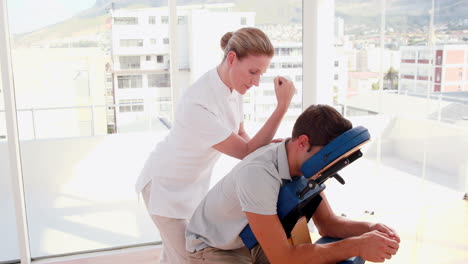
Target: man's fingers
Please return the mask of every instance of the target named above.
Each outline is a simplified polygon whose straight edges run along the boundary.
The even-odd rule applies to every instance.
[[[393,254],[391,255],[395,255],[397,252],[398,250],[399,249],[391,246],[388,246],[388,253]]]
[[[398,235],[395,230],[394,230],[390,227],[387,226],[383,224],[379,224],[377,227],[377,230],[384,233],[388,234],[390,238],[396,240],[398,242],[400,242],[400,239]]]
[[[400,242],[400,238],[397,232],[392,229],[393,235],[394,233],[393,239],[397,241],[399,243]]]
[[[399,243],[396,241],[392,239],[389,239],[388,244],[388,246],[394,249],[399,249]]]
[[[393,230],[385,225],[381,224],[377,224],[376,226],[376,230],[390,235],[393,235]]]

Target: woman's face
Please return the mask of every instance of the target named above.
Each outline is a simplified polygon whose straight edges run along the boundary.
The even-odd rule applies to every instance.
[[[250,55],[241,59],[238,59],[235,53],[233,52],[228,54],[227,60],[230,67],[229,68],[230,88],[235,90],[242,95],[246,93],[253,85],[258,86],[261,75],[268,69],[271,59],[272,58],[264,55],[255,56]]]

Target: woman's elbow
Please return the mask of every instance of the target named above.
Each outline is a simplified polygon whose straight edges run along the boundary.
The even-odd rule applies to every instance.
[[[247,142],[243,151],[241,155],[243,157],[241,158],[239,159],[243,159],[250,154],[256,150],[256,148]]]
[[[246,143],[244,147],[232,155],[231,156],[240,160],[242,160],[251,153],[249,149],[248,143]]]
[[[237,155],[234,157],[240,160],[243,160],[247,155],[248,154],[240,154],[238,155]]]

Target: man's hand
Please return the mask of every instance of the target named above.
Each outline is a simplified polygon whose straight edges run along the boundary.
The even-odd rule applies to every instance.
[[[388,235],[389,238],[394,240],[400,243],[400,239],[399,235],[395,232],[395,230],[383,224],[379,223],[375,223],[370,226],[370,230],[372,231],[374,230],[379,231]]]
[[[389,259],[398,252],[399,244],[396,240],[388,238],[388,234],[375,230],[359,236],[359,256],[368,261],[377,262],[383,262],[387,259]]]

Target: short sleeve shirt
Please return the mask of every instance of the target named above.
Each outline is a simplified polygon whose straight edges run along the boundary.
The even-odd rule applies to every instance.
[[[205,74],[190,87],[185,90],[178,103],[172,128],[167,137],[155,147],[147,160],[136,184],[137,191],[141,191],[151,181],[151,190],[149,200],[149,212],[156,215],[184,219],[189,219],[195,208],[208,191],[212,169],[220,154],[213,146],[225,140],[233,133],[237,134],[243,118],[242,96],[234,90],[232,92],[221,80],[215,68]]]
[[[186,242],[187,250],[191,252],[197,251],[207,247],[214,247],[226,250],[236,249],[245,246],[238,235],[248,223],[245,212],[267,215],[277,215],[277,202],[280,188],[284,180],[291,180],[287,158],[285,142],[284,142],[269,145],[259,149],[248,156],[243,160],[227,175],[212,188],[196,209],[188,225],[186,232]]]

